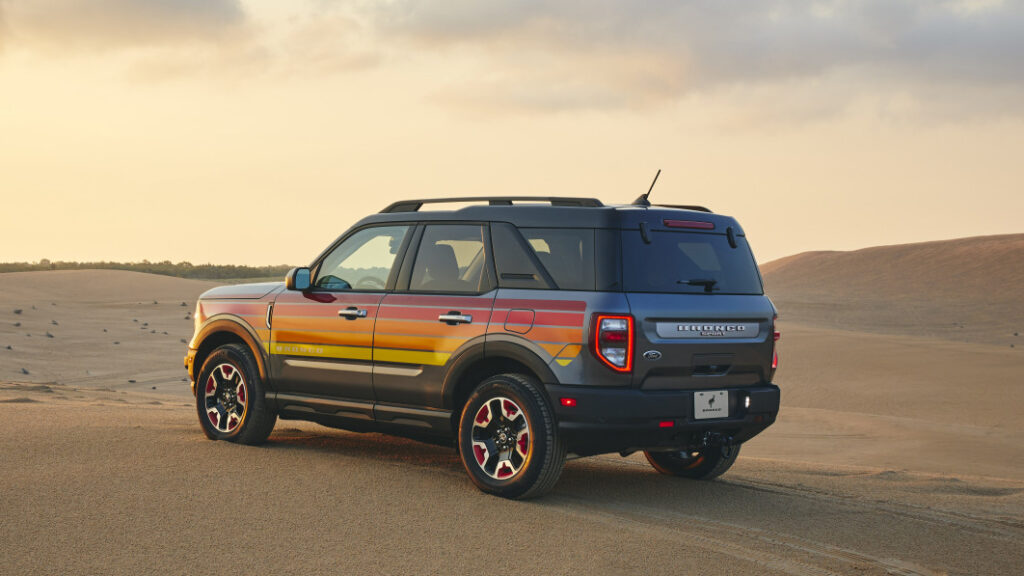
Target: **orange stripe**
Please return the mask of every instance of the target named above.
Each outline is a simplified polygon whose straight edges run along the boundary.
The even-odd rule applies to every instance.
[[[372,336],[368,333],[323,332],[279,330],[275,332],[275,342],[285,342],[332,345],[345,346],[372,346]]]
[[[576,343],[583,343],[583,332],[581,329],[569,328],[556,328],[550,327],[534,326],[527,335],[529,339],[534,341]],[[494,333],[503,332],[499,329],[495,329]]]
[[[363,333],[368,334],[373,331],[373,318],[365,318],[354,320],[349,320],[342,318],[292,318],[275,316],[272,321],[272,325],[275,330],[298,330],[321,331],[333,331],[351,333]]]
[[[416,322],[378,318],[376,322],[376,333],[381,334],[406,334],[420,336],[434,336],[467,339],[484,334],[486,330],[486,324],[464,324],[451,326],[440,322]]]
[[[463,338],[444,338],[424,336],[420,336],[376,335],[374,342],[374,348],[387,348],[417,350],[441,352],[453,352],[467,340]]]

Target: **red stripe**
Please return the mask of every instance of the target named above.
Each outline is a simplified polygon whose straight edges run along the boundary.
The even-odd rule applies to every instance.
[[[441,295],[400,295],[392,294],[387,296],[382,304],[387,305],[412,306],[430,306],[445,307],[454,310],[461,308],[491,308],[492,297],[457,297]]]

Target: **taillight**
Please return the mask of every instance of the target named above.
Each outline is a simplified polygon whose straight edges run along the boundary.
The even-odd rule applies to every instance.
[[[771,377],[773,377],[778,365],[779,361],[776,342],[781,338],[781,332],[777,329],[776,324],[778,316],[777,314],[773,316],[772,322],[773,340],[772,348]]]
[[[633,359],[634,321],[632,316],[626,315],[603,315],[597,314],[594,319],[594,326],[593,343],[595,355],[610,368],[619,372],[628,372],[632,370]]]

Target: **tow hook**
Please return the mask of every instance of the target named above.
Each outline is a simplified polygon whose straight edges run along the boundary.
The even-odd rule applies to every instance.
[[[720,447],[733,445],[733,439],[731,436],[711,431],[709,431],[704,433],[701,440],[701,448]]]

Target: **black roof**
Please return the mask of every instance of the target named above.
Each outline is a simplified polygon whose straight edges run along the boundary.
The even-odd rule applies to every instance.
[[[390,222],[456,222],[460,221],[495,222],[508,222],[520,227],[605,228],[637,229],[642,221],[653,229],[664,228],[664,220],[693,220],[715,223],[714,233],[724,233],[727,227],[732,226],[737,234],[744,234],[733,217],[712,213],[706,208],[699,206],[670,206],[606,205],[593,198],[543,197],[497,197],[418,199],[395,202],[379,213],[364,217],[357,225]],[[424,204],[463,203],[480,203],[452,210],[438,210],[420,211]]]

